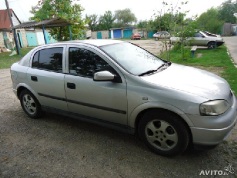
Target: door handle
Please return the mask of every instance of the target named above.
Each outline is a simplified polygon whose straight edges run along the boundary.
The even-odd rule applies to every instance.
[[[76,89],[76,85],[73,83],[67,83],[67,88],[72,89]]]
[[[38,80],[36,76],[31,76],[31,80],[34,81],[36,81],[37,83]]]

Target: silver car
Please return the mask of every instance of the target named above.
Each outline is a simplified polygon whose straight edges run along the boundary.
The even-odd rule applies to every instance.
[[[185,43],[189,45],[206,46],[211,49],[222,45],[224,42],[223,38],[219,35],[213,34],[206,31],[198,31],[200,32],[196,32],[193,37],[189,37],[185,39]],[[171,44],[173,44],[181,41],[180,37],[171,37],[170,40]]]
[[[225,80],[211,73],[201,70],[176,64],[162,60],[142,48],[127,42],[112,40],[86,40],[84,41],[74,41],[40,46],[33,49],[17,63],[13,64],[11,68],[11,73],[13,85],[13,90],[18,98],[25,113],[32,118],[39,118],[43,111],[53,112],[90,122],[138,135],[145,144],[154,152],[166,156],[172,156],[182,153],[190,144],[208,146],[214,146],[222,142],[229,134],[236,124],[237,107],[236,98]]]
[[[156,32],[153,36],[154,39],[155,37],[155,40],[164,39],[169,39],[170,37],[170,33],[166,31],[158,31],[160,32]]]

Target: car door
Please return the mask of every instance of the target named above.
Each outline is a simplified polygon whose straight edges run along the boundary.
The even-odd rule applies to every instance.
[[[207,40],[205,36],[198,32],[199,33],[195,33],[194,37],[189,41],[191,41],[191,45],[206,46],[207,42],[206,44],[206,40]]]
[[[32,57],[32,61],[31,68],[28,69],[27,74],[27,79],[32,90],[36,92],[37,97],[43,107],[47,107],[54,108],[62,110],[67,110],[67,104],[65,98],[64,79],[65,75],[63,71],[64,62],[63,58],[64,58],[63,52],[65,47],[61,46],[53,46],[55,47],[42,48],[34,53]]]
[[[127,125],[127,107],[126,84],[125,79],[120,75],[117,72],[109,63],[104,60],[106,58],[94,49],[87,47],[80,47],[68,47],[68,53],[69,73],[65,77],[65,88],[69,111],[78,114],[82,116],[86,116],[90,119],[97,119],[107,121],[124,125]],[[102,81],[93,81],[93,77],[94,73],[100,71],[108,71],[118,76],[121,80],[120,82]]]

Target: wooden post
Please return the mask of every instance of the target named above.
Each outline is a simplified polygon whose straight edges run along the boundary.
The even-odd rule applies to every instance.
[[[11,25],[11,29],[13,32],[15,44],[17,53],[19,56],[20,52],[19,45],[17,39],[16,31],[13,27],[13,21],[12,20],[10,11],[8,2],[9,1],[5,0],[5,2],[7,9],[9,18]]]
[[[43,24],[42,28],[45,42],[45,44],[48,44],[46,34],[44,25]]]

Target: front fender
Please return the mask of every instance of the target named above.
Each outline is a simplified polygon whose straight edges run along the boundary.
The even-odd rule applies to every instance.
[[[149,109],[163,109],[168,110],[178,115],[191,127],[193,126],[193,123],[191,121],[183,111],[176,107],[172,105],[166,103],[158,102],[148,102],[143,104],[142,104],[135,108],[131,113],[128,120],[128,126],[135,128],[135,125],[137,117],[142,111]]]

